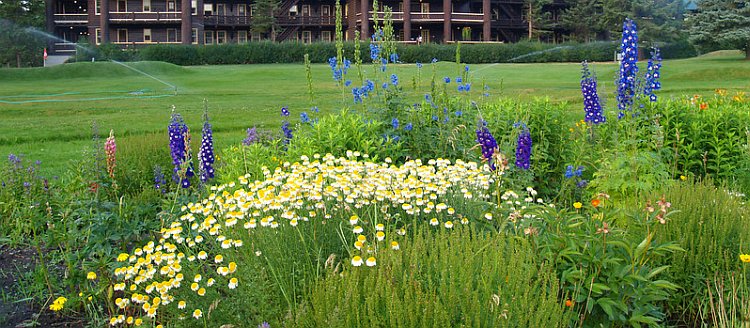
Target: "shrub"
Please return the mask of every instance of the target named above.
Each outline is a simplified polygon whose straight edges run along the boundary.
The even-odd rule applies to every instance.
[[[739,259],[740,253],[749,253],[748,242],[750,238],[750,214],[743,198],[723,188],[718,188],[709,180],[700,182],[683,181],[664,189],[665,197],[671,201],[673,207],[679,210],[671,217],[670,222],[659,231],[659,237],[669,240],[673,240],[681,245],[686,251],[672,254],[661,262],[672,266],[670,271],[674,282],[682,287],[670,300],[671,313],[685,313],[674,319],[677,323],[691,325],[709,324],[712,318],[700,314],[709,312],[704,301],[708,299],[710,290],[707,283],[731,286],[730,278],[742,276],[742,263]],[[728,297],[730,290],[723,295],[716,295],[717,290],[713,289],[714,297],[721,296]]]
[[[313,286],[308,302],[302,307],[298,325],[306,327],[390,327],[457,326],[478,327],[506,326],[521,327],[565,327],[572,313],[566,309],[558,297],[558,281],[547,267],[538,267],[535,251],[527,242],[500,235],[473,232],[467,227],[457,227],[453,230],[437,227],[430,229],[418,229],[415,234],[400,244],[400,249],[382,252],[375,267],[348,267],[339,274],[331,274]]]

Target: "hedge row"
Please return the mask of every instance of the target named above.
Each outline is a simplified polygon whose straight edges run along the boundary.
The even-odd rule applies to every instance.
[[[309,54],[313,63],[325,63],[329,57],[336,55],[335,43],[321,43],[305,44],[293,42],[276,43],[272,42],[254,42],[245,44],[234,44],[199,46],[187,45],[153,45],[137,51],[128,51],[126,56],[131,58],[123,58],[123,53],[117,54],[118,60],[126,59],[169,62],[179,65],[252,64],[287,63],[302,62],[305,54]],[[593,61],[610,61],[614,59],[618,44],[609,42],[551,44],[534,42],[522,42],[510,44],[461,44],[461,61],[469,64],[511,62],[525,63],[536,62],[579,62],[584,60]],[[456,44],[427,44],[418,46],[399,44],[397,50],[402,62],[430,62],[433,58],[442,61],[453,61],[455,58]],[[697,55],[695,49],[686,41],[662,46],[662,58],[683,58]],[[345,56],[353,58],[354,44],[349,42],[345,44]],[[369,58],[369,48],[367,44],[362,44],[363,58]],[[109,51],[101,51],[99,58],[108,59]],[[641,53],[648,54],[645,50]]]

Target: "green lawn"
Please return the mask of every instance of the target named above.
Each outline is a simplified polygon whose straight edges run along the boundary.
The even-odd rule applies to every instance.
[[[303,64],[182,67],[156,62],[126,63],[140,72],[116,63],[101,62],[68,64],[50,68],[0,69],[0,156],[20,153],[33,160],[41,159],[49,173],[60,173],[69,161],[79,157],[84,146],[90,142],[92,121],[96,121],[103,137],[113,128],[120,143],[128,143],[128,136],[147,136],[167,140],[166,131],[172,106],[185,116],[188,124],[197,132],[203,107],[203,99],[207,99],[218,148],[238,142],[243,138],[245,129],[254,125],[275,129],[280,125],[279,108],[288,105],[296,121],[300,112],[310,109]],[[557,64],[507,64],[471,65],[472,97],[479,100],[483,81],[489,85],[491,98],[502,96],[522,98],[547,97],[554,101],[567,101],[572,111],[580,108],[579,63]],[[723,52],[692,59],[665,61],[663,68],[661,97],[679,97],[696,94],[711,95],[717,87],[727,89],[730,93],[750,90],[750,63],[738,52]],[[328,65],[314,65],[312,70],[316,101],[322,112],[331,112],[351,103],[350,90],[339,90],[332,81]],[[417,101],[427,90],[433,71],[429,64],[422,68],[420,90],[412,89],[412,80],[417,71],[414,64],[392,65],[382,78],[386,80],[391,73],[397,73],[407,95]],[[611,103],[613,98],[616,63],[595,63],[591,65],[599,78],[600,93]],[[454,63],[441,62],[436,65],[439,84],[444,76],[456,77],[459,69]],[[354,67],[347,78],[357,81]],[[373,66],[366,65],[368,77]],[[645,70],[645,62],[641,62],[641,71]]]

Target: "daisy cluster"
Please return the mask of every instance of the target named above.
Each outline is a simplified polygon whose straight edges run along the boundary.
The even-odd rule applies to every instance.
[[[117,283],[113,286],[116,307],[121,311],[110,319],[110,325],[142,323],[149,318],[156,324],[160,307],[175,306],[183,318],[202,319],[203,312],[193,300],[203,297],[212,289],[236,289],[243,279],[236,274],[239,264],[233,260],[245,243],[242,238],[257,229],[304,229],[305,224],[317,220],[341,221],[352,228],[353,251],[352,266],[375,266],[378,249],[399,250],[399,244],[395,239],[406,234],[407,225],[402,222],[424,222],[449,229],[456,223],[468,224],[468,219],[457,213],[449,201],[479,200],[488,199],[492,182],[489,167],[470,162],[435,159],[424,163],[420,160],[411,160],[397,167],[387,157],[384,163],[367,162],[368,156],[349,151],[346,158],[327,155],[302,156],[300,162],[286,162],[273,170],[263,167],[263,180],[250,181],[251,175],[240,176],[238,181],[210,188],[212,193],[204,200],[184,205],[180,217],[161,230],[161,237],[129,253],[122,253],[116,259],[122,265],[113,271]],[[204,274],[190,274],[186,272],[200,272]]]

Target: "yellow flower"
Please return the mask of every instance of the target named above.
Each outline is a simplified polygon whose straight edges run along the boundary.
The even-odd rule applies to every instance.
[[[135,326],[141,326],[143,322],[144,321],[140,318],[136,318],[138,319],[135,319]]]
[[[740,254],[740,260],[745,263],[750,263],[750,254]]]
[[[195,311],[194,309],[193,316],[194,318],[198,319],[202,317],[202,311],[200,309],[196,309]]]
[[[453,225],[452,221],[446,221],[444,224],[445,228],[451,229],[453,226]]]
[[[358,234],[362,233],[363,232],[363,228],[360,226],[355,226],[353,229],[353,233]]]
[[[97,274],[94,272],[88,272],[87,277],[88,280],[95,280],[97,278]]]
[[[352,265],[356,267],[361,266],[363,262],[361,257],[359,256],[354,256],[351,261]]]
[[[391,244],[391,248],[394,250],[399,250],[400,248],[399,243],[396,241],[392,241]]]
[[[366,265],[370,267],[375,266],[376,264],[376,259],[373,257],[369,257],[366,261]]]
[[[574,208],[577,209],[581,209],[582,207],[582,203],[580,202],[575,202],[573,205]]]
[[[431,224],[429,225],[435,226],[439,225],[439,222],[437,218],[432,218],[429,223]]]
[[[380,223],[375,226],[376,231],[384,231],[385,229],[385,228],[384,224]]]
[[[182,300],[178,302],[178,309],[184,309],[186,306],[186,301]]]
[[[200,296],[204,296],[206,292],[205,288],[200,287],[202,288],[198,289],[197,294]]]
[[[685,175],[681,175],[680,178],[680,180],[684,181],[688,179],[687,178]]]
[[[357,240],[363,243],[366,242],[366,237],[363,235],[358,235],[357,238]]]
[[[356,225],[358,221],[358,219],[359,219],[357,215],[354,215],[350,217],[349,222],[352,225]]]
[[[376,237],[378,241],[380,241],[384,240],[385,236],[385,233],[383,231],[379,231],[376,233]]]
[[[493,218],[493,214],[491,213],[487,213],[483,216],[488,220],[492,220]]]
[[[64,304],[67,300],[67,298],[61,296],[54,300],[52,304],[49,306],[50,310],[57,312],[58,311],[62,310],[64,306]]]
[[[228,286],[231,289],[235,289],[238,285],[238,279],[235,277],[234,277],[230,279]]]
[[[215,263],[219,263],[223,262],[223,256],[220,254],[219,254],[215,256]]]
[[[119,262],[123,262],[129,259],[129,255],[126,253],[122,253],[118,255],[117,260]]]

